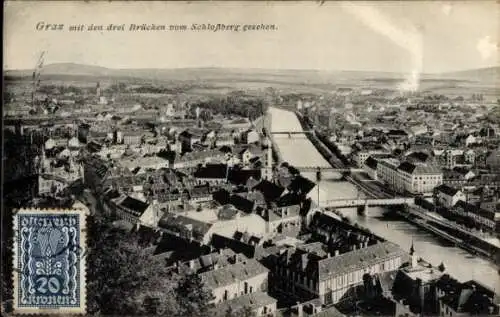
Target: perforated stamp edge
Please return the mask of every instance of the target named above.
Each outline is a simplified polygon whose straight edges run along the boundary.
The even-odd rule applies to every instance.
[[[51,315],[86,314],[86,306],[87,288],[86,281],[87,267],[86,263],[87,243],[87,216],[83,209],[75,208],[50,208],[46,209],[34,208],[22,208],[14,211],[13,216],[13,269],[12,273],[13,285],[13,315]],[[80,283],[79,287],[80,295],[80,307],[45,308],[29,307],[19,307],[18,297],[19,291],[19,287],[18,283],[20,271],[18,264],[18,246],[19,224],[18,220],[20,215],[27,214],[37,214],[35,213],[58,215],[79,215],[80,251]]]

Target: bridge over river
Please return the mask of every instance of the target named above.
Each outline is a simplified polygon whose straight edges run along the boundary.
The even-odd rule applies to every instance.
[[[433,235],[404,220],[387,219],[384,215],[384,207],[370,207],[366,216],[358,215],[355,208],[343,208],[338,210],[353,222],[369,229],[376,234],[398,244],[402,247],[408,249],[413,241],[418,255],[437,266],[442,260],[448,273],[462,281],[474,279],[493,289],[500,290],[500,278],[495,264],[480,257],[473,257],[467,252],[447,242],[437,238]],[[288,136],[288,134],[272,134],[273,142],[279,149],[280,154],[291,166],[312,166],[329,167],[330,165],[315,148],[306,135],[301,133]],[[323,176],[318,188],[312,189],[310,198],[317,203],[340,199],[349,200],[363,198],[363,194],[359,192],[351,183],[337,181],[342,175],[329,175],[337,172],[331,172]],[[288,131],[301,131],[302,128],[294,113],[272,107],[269,112],[271,118],[268,118],[271,132]],[[315,177],[315,171],[300,173],[314,181]]]
[[[319,206],[325,208],[331,208],[364,207],[389,206],[396,205],[414,204],[415,200],[414,198],[402,197],[397,197],[393,198],[369,199],[364,198],[354,199],[333,199],[319,202]]]

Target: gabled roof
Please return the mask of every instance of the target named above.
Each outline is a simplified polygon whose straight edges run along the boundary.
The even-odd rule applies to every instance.
[[[254,202],[238,195],[233,195],[230,196],[230,198],[229,203],[233,205],[237,210],[243,211],[247,213],[251,213],[253,210],[254,206]]]
[[[304,177],[300,175],[298,175],[292,180],[290,184],[287,188],[290,192],[291,191],[298,193],[307,194],[317,185],[315,183]]]
[[[284,192],[285,188],[284,188],[266,180],[261,180],[254,188],[255,190],[260,191],[268,202],[273,201],[275,201]]]
[[[459,190],[455,188],[449,186],[445,184],[443,184],[436,187],[436,190],[445,194],[449,196],[453,196],[457,194]]]
[[[185,130],[178,135],[182,137],[190,138],[194,135],[187,130]]]
[[[278,208],[279,207],[286,207],[296,205],[300,205],[300,204],[302,201],[301,197],[296,194],[292,193],[288,193],[278,198],[276,202]]]
[[[229,265],[220,269],[210,271],[202,273],[200,275],[206,286],[210,289],[215,289],[226,286],[230,285],[239,281],[244,281],[250,279],[259,275],[267,273],[269,270],[253,258],[242,262],[236,263],[232,265]]]
[[[319,275],[319,280],[324,280],[340,274],[353,271],[359,268],[368,267],[375,263],[379,262],[383,259],[404,255],[405,251],[395,244],[387,241],[375,244],[367,247],[328,258],[319,261],[318,265]]]
[[[131,211],[134,215],[135,216],[140,217],[149,206],[149,204],[136,199],[129,196],[127,196],[119,205],[126,208],[127,210]]]
[[[423,174],[441,174],[442,172],[438,167],[433,164],[429,163],[415,164],[405,161],[398,166],[398,169],[408,173],[410,174],[414,174],[418,175]]]
[[[227,165],[225,164],[207,164],[207,165],[200,168],[192,174],[196,178],[220,179],[222,179],[226,178],[227,170]]]
[[[246,184],[249,179],[251,178],[256,179],[260,179],[261,177],[261,169],[243,169],[239,170],[232,169],[229,173],[228,180],[232,183],[238,185],[242,184]]]
[[[212,194],[213,200],[222,205],[225,205],[229,203],[231,194],[226,190],[224,189],[220,189]]]
[[[365,161],[365,166],[366,166],[374,170],[376,170],[378,162],[378,161],[371,156]]]
[[[245,294],[219,304],[214,309],[214,317],[221,317],[226,316],[229,309],[233,312],[241,314],[241,310],[247,308],[254,310],[260,307],[267,306],[277,302],[277,300],[264,292],[252,292],[254,293]]]
[[[199,241],[203,239],[213,225],[213,224],[205,222],[200,221],[186,216],[168,213],[159,221],[158,225],[160,229],[167,229],[176,232],[186,231],[188,229],[188,225],[192,227],[192,231],[193,237]]]
[[[407,160],[417,162],[423,162],[423,163],[427,162],[430,157],[430,155],[426,153],[422,152],[418,151],[420,152],[414,152],[410,154],[406,157]]]
[[[406,162],[402,162],[398,167],[398,169],[408,173],[411,174],[413,173],[416,167],[415,165],[409,162],[405,161]]]

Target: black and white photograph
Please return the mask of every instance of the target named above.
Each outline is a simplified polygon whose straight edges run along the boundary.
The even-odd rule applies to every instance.
[[[2,315],[220,317],[439,317],[500,316],[500,1],[18,1],[4,1],[1,230],[2,254]]]

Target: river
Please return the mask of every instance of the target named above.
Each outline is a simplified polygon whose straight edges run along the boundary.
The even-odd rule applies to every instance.
[[[341,213],[359,225],[367,228],[376,234],[399,245],[403,248],[409,250],[412,242],[418,255],[435,266],[443,262],[448,273],[462,282],[473,279],[498,292],[500,291],[500,277],[497,266],[493,263],[483,258],[471,256],[468,252],[456,247],[441,239],[405,221],[390,219],[384,217],[382,208],[373,208],[369,207],[365,216],[358,215],[355,209],[340,209]],[[275,134],[273,137],[284,160],[294,166],[330,166],[304,134]],[[357,197],[358,193],[354,185],[344,181],[338,181],[339,176],[332,172],[323,176],[319,186],[319,201],[331,199]],[[302,131],[301,126],[294,113],[276,108],[269,109],[271,132],[293,131]],[[311,197],[315,202],[318,198],[318,192],[315,188],[311,193]],[[306,177],[315,180],[315,173],[302,173]]]

